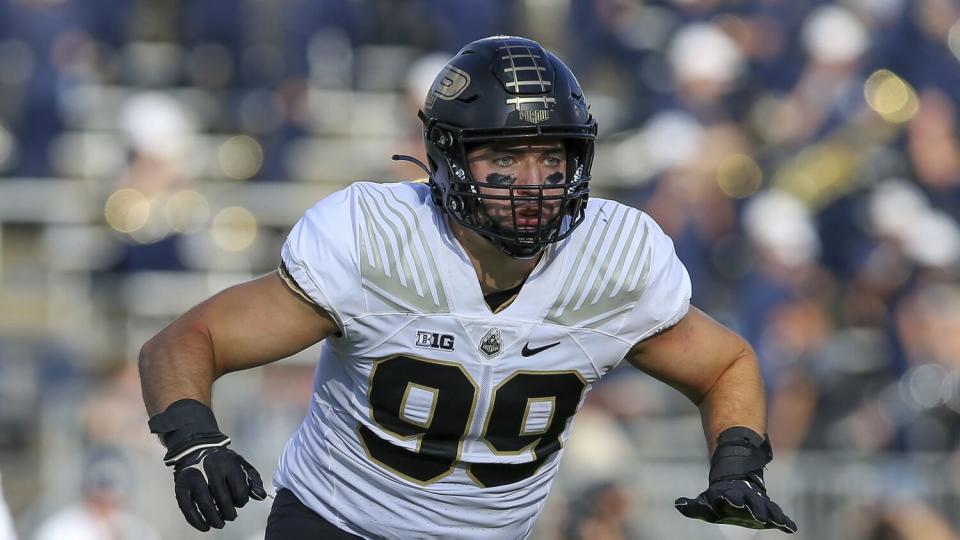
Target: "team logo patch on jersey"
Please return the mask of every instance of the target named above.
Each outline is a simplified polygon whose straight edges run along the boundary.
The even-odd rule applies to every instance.
[[[478,349],[487,356],[492,357],[500,353],[502,348],[502,340],[500,330],[496,328],[492,328],[481,338]]]
[[[450,351],[454,350],[454,335],[425,331],[417,331],[417,335],[415,343],[417,347],[441,350]]]

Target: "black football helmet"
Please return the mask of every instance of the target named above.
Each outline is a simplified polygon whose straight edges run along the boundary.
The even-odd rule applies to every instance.
[[[431,189],[435,203],[459,224],[481,234],[508,255],[520,258],[534,257],[547,245],[567,237],[583,221],[589,190],[597,124],[590,113],[579,84],[572,72],[562,61],[535,41],[513,36],[496,36],[475,41],[465,46],[440,72],[429,91],[419,116],[423,123]],[[535,138],[562,139],[567,156],[566,176],[561,183],[544,186],[498,185],[472,178],[466,153],[479,145],[498,142],[533,143]],[[495,222],[486,212],[483,203],[488,200],[509,200],[515,225],[518,206],[531,207],[535,203],[539,216],[545,201],[559,201],[559,214],[547,219],[540,217],[535,227],[505,227]],[[481,194],[480,187],[493,194]]]

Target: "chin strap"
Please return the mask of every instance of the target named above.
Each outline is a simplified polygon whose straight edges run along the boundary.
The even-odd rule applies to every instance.
[[[499,237],[486,234],[479,228],[474,230],[485,239],[495,246],[501,252],[511,257],[519,259],[528,259],[538,256],[543,250],[545,245],[527,245],[505,239]],[[503,231],[503,234],[507,234],[509,230],[499,227],[486,213],[482,207],[480,211],[487,221],[487,225],[492,229],[496,231]]]
[[[480,233],[483,237],[489,241],[503,253],[511,257],[519,259],[530,259],[540,254],[543,250],[545,246],[527,246],[509,242],[498,238],[486,236]]]

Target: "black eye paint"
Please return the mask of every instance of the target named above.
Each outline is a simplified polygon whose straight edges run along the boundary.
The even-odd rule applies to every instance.
[[[497,173],[490,173],[486,178],[486,182],[492,184],[504,186],[505,185],[513,185],[518,179],[514,176],[505,175]]]
[[[551,184],[557,184],[561,183],[564,179],[564,174],[560,172],[556,172],[546,177],[546,183]]]

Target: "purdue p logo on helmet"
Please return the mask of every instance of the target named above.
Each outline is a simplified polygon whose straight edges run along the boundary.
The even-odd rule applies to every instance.
[[[438,76],[434,84],[431,88],[425,100],[425,109],[431,109],[436,99],[451,100],[456,99],[469,86],[470,80],[469,74],[448,64]]]
[[[535,41],[513,36],[495,36],[473,42],[464,47],[439,73],[427,95],[420,116],[424,126],[424,138],[429,164],[433,197],[438,206],[459,224],[481,234],[507,254],[517,257],[533,257],[549,244],[567,237],[583,220],[588,194],[597,125],[589,111],[580,86],[570,69],[558,58]],[[552,196],[541,187],[538,195],[518,195],[516,187],[491,185],[471,177],[466,155],[471,148],[490,143],[531,143],[542,139],[561,140],[567,156],[567,170],[563,183],[551,186]],[[492,199],[509,200],[511,205],[551,202],[559,205],[559,213],[531,230],[520,230],[498,224],[485,213],[484,202]],[[500,195],[485,195],[480,192],[480,187],[502,191]]]

